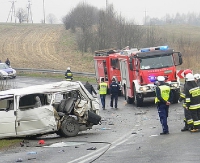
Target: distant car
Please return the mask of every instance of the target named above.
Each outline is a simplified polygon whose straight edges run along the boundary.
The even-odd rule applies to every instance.
[[[0,63],[0,77],[4,79],[7,78],[15,78],[16,76],[16,70],[10,67],[5,63]]]

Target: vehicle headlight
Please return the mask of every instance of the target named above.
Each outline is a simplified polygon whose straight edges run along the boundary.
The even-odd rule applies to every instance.
[[[7,76],[8,74],[8,73],[4,71],[0,71],[3,76]]]
[[[144,92],[148,90],[150,90],[150,86],[142,86],[144,87],[140,87],[139,90],[140,91],[144,91]]]
[[[16,74],[16,70],[13,69],[13,74]]]

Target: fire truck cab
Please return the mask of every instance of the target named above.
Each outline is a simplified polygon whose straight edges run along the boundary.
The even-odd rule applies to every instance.
[[[157,79],[157,76],[165,76],[167,82],[170,86],[174,94],[173,103],[177,103],[179,98],[180,90],[180,82],[177,76],[176,71],[176,66],[181,65],[182,63],[182,56],[180,52],[176,52],[172,49],[168,48],[168,46],[159,46],[155,47],[140,49],[139,51],[135,51],[128,55],[122,55],[118,56],[120,65],[121,75],[121,85],[123,94],[127,103],[134,103],[138,107],[142,106],[144,98],[149,97],[155,97],[155,87],[156,87],[155,83]]]
[[[116,50],[110,49],[106,50],[103,50],[95,51],[94,62],[95,67],[95,71],[97,83],[100,83],[102,77],[103,78],[104,78],[106,83],[108,84],[108,94],[109,92],[109,87],[112,81],[112,77],[113,79],[114,77],[119,85],[121,81],[120,70],[119,62],[118,57],[120,54],[120,52]],[[120,89],[119,95],[121,95],[121,91]]]

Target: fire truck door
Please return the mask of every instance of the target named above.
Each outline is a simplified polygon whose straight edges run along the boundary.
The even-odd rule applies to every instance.
[[[122,86],[125,85],[126,85],[127,88],[130,88],[129,76],[128,65],[126,61],[127,60],[121,60],[120,63],[120,68],[121,72],[120,70],[121,76],[121,80]]]
[[[106,62],[105,60],[96,60],[95,63],[95,69],[97,81],[98,79],[100,81],[101,78],[105,78],[105,82],[108,78],[108,76]]]

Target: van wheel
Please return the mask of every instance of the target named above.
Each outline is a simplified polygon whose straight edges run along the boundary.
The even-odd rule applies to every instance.
[[[73,118],[69,118],[67,119],[66,119],[62,122],[61,127],[61,131],[60,131],[62,136],[67,137],[72,137],[77,135],[79,131],[79,126],[78,122],[74,119]]]

